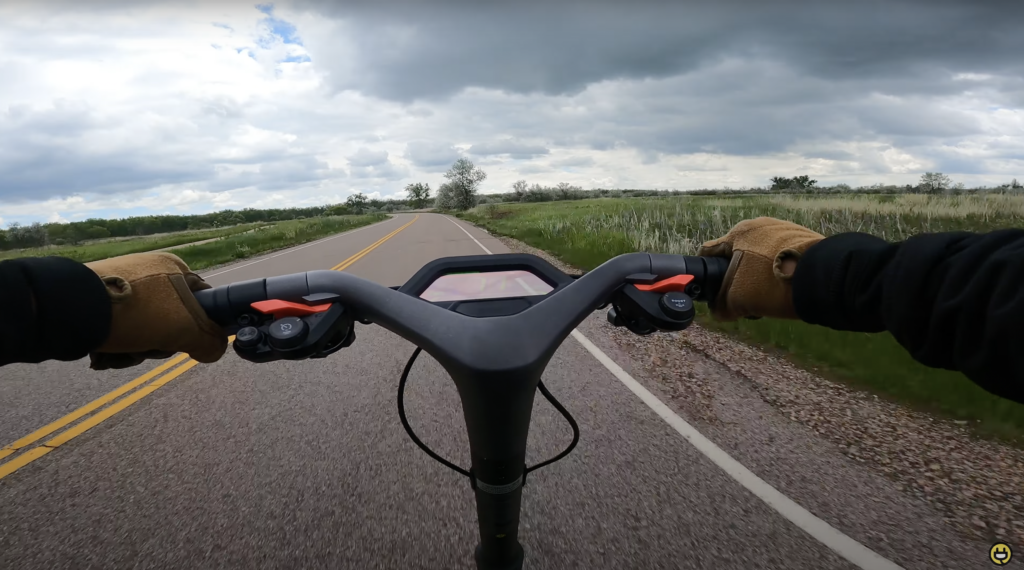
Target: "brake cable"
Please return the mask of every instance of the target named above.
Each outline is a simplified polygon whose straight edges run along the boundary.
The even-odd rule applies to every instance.
[[[404,428],[414,443],[435,460],[449,468],[473,480],[474,476],[470,471],[456,465],[443,458],[428,447],[416,436],[409,423],[404,409],[404,391],[412,366],[423,348],[417,347],[406,364],[399,382],[398,397],[398,406],[400,419]],[[523,476],[524,485],[526,474],[558,461],[568,455],[578,444],[580,433],[578,424],[565,407],[547,390],[541,380],[538,384],[538,389],[549,402],[569,423],[573,432],[573,439],[567,448],[554,457],[530,467],[525,468]]]

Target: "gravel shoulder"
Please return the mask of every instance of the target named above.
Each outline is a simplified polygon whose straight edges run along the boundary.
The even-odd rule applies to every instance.
[[[641,337],[601,324],[632,362],[644,363],[636,373],[659,386],[661,393],[694,424],[711,435],[725,423],[740,424],[721,403],[736,399],[726,384],[735,383],[748,387],[760,401],[805,430],[810,437],[844,455],[853,465],[885,478],[898,493],[931,508],[943,525],[967,541],[1004,542],[1024,546],[1024,450],[973,436],[966,425],[918,412],[799,369],[784,359],[694,324],[684,332]],[[506,237],[495,236],[512,251],[536,254],[570,274],[582,273],[548,253]],[[883,543],[890,539],[884,530],[865,530],[866,534]],[[695,374],[695,361],[703,361],[708,374]],[[722,373],[731,381],[722,383]],[[719,436],[730,439],[724,430]],[[767,445],[782,444],[768,440]]]

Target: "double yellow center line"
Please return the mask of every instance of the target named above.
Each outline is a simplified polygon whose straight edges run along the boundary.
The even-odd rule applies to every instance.
[[[418,213],[411,221],[390,233],[371,245],[333,267],[332,270],[339,271],[343,271],[357,261],[364,257],[373,250],[411,225],[419,218]]]
[[[12,459],[0,465],[0,480],[103,422],[188,371],[199,363],[184,354],[179,354],[161,365],[103,396],[51,423],[46,425],[0,449],[0,460],[17,455]],[[339,271],[344,270],[379,246],[411,225],[419,218],[417,214],[412,220],[332,268]],[[75,425],[27,451],[27,447],[75,423]],[[235,339],[231,336],[228,343]],[[77,421],[88,416],[84,421]]]

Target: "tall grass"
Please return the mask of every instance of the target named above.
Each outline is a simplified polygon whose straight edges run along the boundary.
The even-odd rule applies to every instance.
[[[927,196],[923,195],[827,197],[762,196],[729,198],[670,197],[665,198],[613,199],[578,202],[547,203],[541,208],[528,204],[491,205],[476,209],[469,215],[494,221],[497,226],[522,231],[535,230],[548,240],[589,247],[595,239],[623,253],[629,251],[648,251],[692,255],[703,242],[722,236],[739,221],[762,215],[793,221],[826,235],[854,231],[868,233],[898,242],[918,233],[957,230],[988,231],[999,228],[1024,226],[1024,197],[994,194],[975,196]]]
[[[487,205],[468,212],[464,217],[500,234],[510,236],[551,252],[575,266],[588,270],[621,253],[641,251],[694,255],[701,243],[721,236],[742,219],[766,216],[789,220],[828,235],[853,231],[869,233],[895,242],[919,233],[957,230],[986,231],[1011,227],[1024,227],[1024,197],[994,194],[965,196],[924,196],[918,195],[826,197],[769,196],[608,199],[577,202]],[[982,433],[1024,442],[1024,406],[990,395],[959,373],[928,368],[914,361],[888,333],[870,334],[835,331],[800,322],[768,319],[723,324],[712,320],[701,305],[698,322],[755,344],[779,349],[797,364],[815,368],[824,375],[923,409],[972,422]]]

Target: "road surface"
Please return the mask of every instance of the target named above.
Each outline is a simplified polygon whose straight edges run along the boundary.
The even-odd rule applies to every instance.
[[[0,460],[0,568],[472,568],[472,549],[477,541],[473,498],[468,481],[425,456],[407,437],[399,421],[395,403],[398,378],[414,346],[385,330],[359,325],[356,344],[325,360],[254,365],[230,353],[215,364],[194,366],[186,359],[115,372],[89,372],[86,361],[0,368],[0,440],[28,442]],[[529,568],[886,568],[987,568],[987,547],[959,538],[929,510],[766,410],[736,399],[746,415],[732,428],[706,432],[730,457],[779,494],[774,500],[747,477],[729,475],[722,462],[685,439],[669,416],[688,417],[672,401],[661,416],[579,341],[570,337],[553,358],[543,381],[578,420],[583,435],[576,451],[565,460],[531,474],[524,493],[521,535]],[[497,240],[461,221],[426,213],[398,215],[374,226],[207,272],[211,284],[337,267],[385,285],[400,285],[426,262],[439,257],[509,251]],[[443,456],[468,466],[468,445],[456,390],[439,366],[424,353],[412,371],[406,396],[407,414],[420,437]],[[529,444],[530,464],[559,452],[572,436],[568,426],[546,401],[537,397]],[[578,329],[625,372],[637,367],[603,334],[598,313]],[[61,419],[159,367],[109,406],[63,424]],[[26,437],[54,421],[60,426],[41,437]]]

